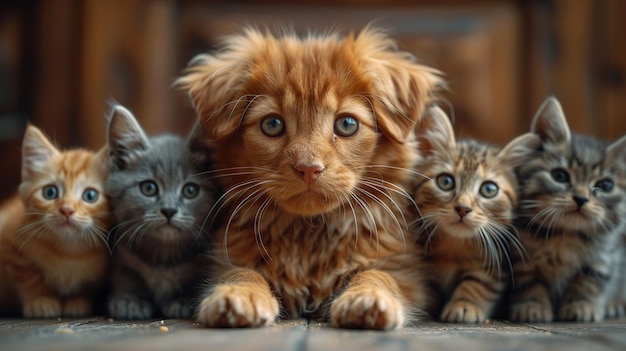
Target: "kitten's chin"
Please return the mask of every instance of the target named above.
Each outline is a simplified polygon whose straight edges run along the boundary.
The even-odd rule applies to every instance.
[[[460,222],[449,224],[445,226],[445,231],[449,236],[460,239],[469,239],[473,238],[477,236],[474,226],[468,223]]]
[[[284,210],[292,214],[303,216],[312,216],[327,213],[336,209],[340,204],[336,199],[325,196],[316,192],[308,191],[305,192],[284,200],[278,202],[278,205]]]

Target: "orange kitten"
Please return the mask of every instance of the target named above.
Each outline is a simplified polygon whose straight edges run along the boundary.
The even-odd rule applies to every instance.
[[[0,255],[3,271],[12,281],[21,301],[22,313],[25,317],[48,318],[63,316],[84,316],[92,311],[91,298],[105,280],[110,255],[106,243],[106,232],[108,224],[108,211],[106,198],[102,192],[108,171],[107,152],[105,148],[96,153],[83,150],[59,151],[38,128],[29,125],[25,133],[22,151],[22,181],[19,188],[19,196],[8,201],[0,210]]]
[[[418,64],[406,53],[397,51],[393,42],[378,32],[367,29],[344,38],[334,35],[299,37],[289,34],[277,36],[252,30],[228,38],[222,51],[196,57],[188,71],[177,83],[189,92],[214,149],[217,173],[225,192],[218,215],[224,222],[215,232],[213,250],[215,283],[206,290],[197,313],[198,321],[207,326],[243,327],[270,324],[279,316],[319,318],[341,327],[396,329],[423,312],[426,302],[419,250],[410,236],[401,210],[411,197],[402,189],[418,156],[413,129],[425,105],[433,99],[433,93],[442,82],[435,70]]]

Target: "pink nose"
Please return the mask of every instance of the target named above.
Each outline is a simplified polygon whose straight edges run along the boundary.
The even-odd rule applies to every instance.
[[[69,218],[74,212],[74,210],[72,208],[66,207],[65,206],[60,208],[60,212],[65,216]]]
[[[315,164],[312,165],[308,164],[300,164],[295,167],[296,171],[302,175],[304,181],[308,184],[314,183],[319,176],[324,170],[323,166]]]

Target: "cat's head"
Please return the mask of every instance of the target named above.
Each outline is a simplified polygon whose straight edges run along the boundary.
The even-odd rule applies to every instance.
[[[425,177],[417,177],[413,196],[421,215],[419,219],[420,229],[434,234],[433,230],[437,228],[437,233],[463,239],[488,236],[507,235],[517,201],[516,180],[512,169],[528,151],[529,145],[536,145],[537,137],[529,133],[518,137],[502,148],[468,139],[456,140],[450,120],[443,110],[433,106],[424,116],[418,130],[419,147],[423,158],[416,170]]]
[[[187,140],[174,135],[162,135],[154,137],[148,137],[132,113],[121,105],[113,105],[107,132],[111,170],[107,183],[107,192],[110,197],[112,211],[116,223],[115,228],[118,239],[124,238],[133,241],[145,239],[145,242],[180,241],[195,241],[209,227],[204,222],[214,202],[215,189],[208,173],[211,166],[203,140],[199,140],[196,127]]]
[[[106,147],[96,153],[80,149],[63,151],[58,149],[39,129],[32,125],[28,125],[24,135],[22,150],[21,182],[19,192],[26,209],[27,216],[31,217],[30,224],[25,227],[29,234],[38,235],[45,232],[56,234],[61,238],[77,243],[83,241],[94,245],[106,244],[106,235],[109,223],[108,212],[108,202],[104,192],[105,183],[108,172],[108,161]]]
[[[396,50],[393,42],[375,30],[367,29],[356,35],[311,35],[302,39],[290,34],[279,36],[252,30],[228,38],[221,51],[196,57],[186,75],[177,80],[178,85],[189,92],[205,131],[216,147],[217,164],[227,176],[222,178],[226,188],[236,188],[254,194],[249,198],[233,191],[233,198],[262,202],[266,197],[287,212],[307,216],[326,213],[348,203],[358,208],[361,200],[368,202],[374,197],[385,197],[382,190],[365,189],[396,181],[405,176],[403,168],[409,167],[417,156],[410,145],[414,140],[413,129],[425,106],[442,83],[436,71],[415,62],[405,53]]]
[[[518,171],[521,184],[521,199],[520,206],[521,214],[528,224],[546,228],[548,233],[552,230],[566,229],[585,232],[590,234],[608,232],[623,222],[626,209],[626,137],[611,143],[580,135],[571,132],[560,104],[556,98],[550,97],[542,104],[532,122],[531,131],[540,137],[541,143],[527,158]]]

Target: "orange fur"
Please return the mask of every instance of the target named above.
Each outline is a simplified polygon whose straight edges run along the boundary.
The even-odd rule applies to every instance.
[[[228,38],[224,49],[213,55],[200,55],[177,84],[189,92],[213,149],[219,178],[225,191],[221,227],[215,231],[213,251],[215,285],[208,289],[198,311],[198,320],[208,326],[255,326],[271,323],[281,310],[286,317],[305,316],[327,318],[337,326],[384,329],[398,328],[424,309],[426,301],[421,275],[419,251],[406,229],[401,210],[407,205],[409,196],[403,189],[411,168],[419,157],[413,131],[425,105],[434,99],[433,94],[442,83],[436,71],[416,63],[405,54],[396,50],[392,41],[371,28],[343,38],[335,35],[299,37],[288,34],[279,37],[253,30]],[[358,130],[350,136],[337,135],[337,124],[358,122]],[[285,130],[273,137],[264,134],[262,127],[269,120],[270,126],[283,125]]]
[[[23,150],[22,182],[19,189],[19,195],[2,207],[1,211],[3,220],[0,224],[0,257],[4,273],[10,278],[21,300],[22,312],[25,317],[49,317],[86,315],[92,311],[91,300],[92,294],[104,281],[110,256],[106,244],[106,229],[108,225],[108,209],[103,187],[107,172],[107,159],[106,148],[97,153],[84,150],[58,151],[35,126],[28,126],[24,137]],[[86,189],[92,189],[99,193],[97,200],[90,204],[82,200]],[[58,189],[58,197],[46,200],[43,189],[51,185]]]

